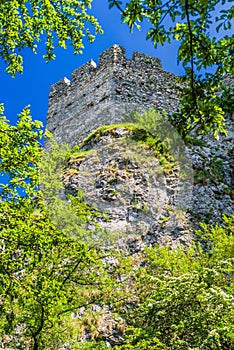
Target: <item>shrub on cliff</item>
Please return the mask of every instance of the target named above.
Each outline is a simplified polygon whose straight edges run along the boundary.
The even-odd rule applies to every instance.
[[[122,345],[111,346],[116,350],[195,350],[199,349],[210,350],[232,350],[234,345],[234,261],[233,257],[234,249],[234,217],[224,217],[224,225],[213,227],[207,224],[201,224],[201,230],[196,232],[197,239],[194,247],[182,247],[172,250],[169,246],[151,248],[141,255],[123,258],[120,262],[122,266],[122,273],[125,277],[120,290],[113,291],[109,294],[110,300],[114,305],[119,304],[116,308],[129,325]],[[110,348],[97,340],[78,345],[78,349],[105,349]]]
[[[132,277],[135,281],[132,290],[136,295],[134,307],[126,312],[125,316],[131,326],[128,330],[126,344],[115,349],[136,349],[185,349],[194,350],[200,349],[231,350],[234,346],[234,266],[234,217],[224,217],[224,226],[218,226],[212,227],[206,224],[202,224],[201,230],[197,232],[197,242],[194,248],[183,248],[172,250],[168,247],[149,249],[145,255],[141,267],[134,271]]]

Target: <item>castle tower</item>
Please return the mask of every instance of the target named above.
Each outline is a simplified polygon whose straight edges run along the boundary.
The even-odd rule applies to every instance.
[[[174,74],[163,71],[160,60],[156,58],[137,52],[135,52],[130,60],[126,59],[125,49],[117,45],[113,45],[99,56],[98,66],[92,59],[72,73],[72,83],[66,77],[51,87],[49,97],[49,107],[47,119],[47,127],[55,136],[58,143],[67,142],[71,147],[78,143],[93,130],[102,125],[117,123],[121,121],[122,116],[127,110],[140,109],[146,109],[152,107],[161,110],[165,109],[169,114],[177,109],[179,99],[177,94],[173,89],[173,85],[175,88],[177,78]]]
[[[163,177],[157,176],[158,162],[147,153],[147,148],[133,148],[129,153],[129,143],[121,145],[122,137],[131,138],[131,133],[120,127],[99,136],[84,145],[82,151],[88,150],[86,157],[73,160],[64,174],[63,180],[67,191],[75,196],[80,188],[85,195],[85,200],[92,209],[93,203],[104,216],[97,219],[103,229],[140,235],[145,244],[163,243],[167,238],[172,246],[174,242],[187,242],[191,239],[190,213],[195,213],[192,223],[196,224],[209,218],[210,223],[222,222],[222,212],[232,213],[233,203],[231,188],[233,176],[233,170],[230,156],[233,151],[233,122],[230,117],[227,124],[229,135],[225,135],[218,141],[208,136],[200,140],[200,145],[193,145],[187,150],[191,161],[190,168],[195,170],[195,181],[193,195],[184,191],[181,198],[179,191],[183,186],[184,176],[180,177],[180,171],[163,169]],[[168,114],[177,110],[179,102],[177,77],[173,74],[163,71],[160,60],[141,53],[135,52],[130,60],[126,58],[124,48],[115,44],[99,56],[98,66],[92,59],[72,73],[72,83],[66,77],[50,88],[47,129],[52,132],[59,144],[65,142],[70,146],[77,145],[94,130],[103,125],[117,124],[123,120],[123,114],[129,111],[147,109],[153,107],[157,110],[166,110]],[[181,204],[180,198],[184,199],[189,211],[177,208],[184,208]],[[204,175],[204,169],[210,169],[210,175]],[[187,198],[192,200],[188,203]]]

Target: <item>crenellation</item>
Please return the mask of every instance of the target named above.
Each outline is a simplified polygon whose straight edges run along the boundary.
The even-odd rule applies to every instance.
[[[89,82],[96,70],[97,66],[95,62],[92,59],[86,63],[82,66],[74,71],[73,70],[72,77],[72,87],[73,89],[80,85],[84,85],[87,82]]]
[[[138,69],[142,71],[147,70],[162,70],[162,64],[160,59],[144,54],[139,52],[135,51],[132,56],[132,58],[130,62],[133,69]]]
[[[58,82],[51,86],[49,94],[49,98],[54,100],[54,99],[62,97],[66,95],[69,89],[70,85],[71,84],[69,79],[65,77]]]
[[[98,66],[99,69],[104,68],[108,67],[106,66],[111,66],[122,65],[126,64],[126,58],[125,49],[122,47],[118,45],[115,44],[109,48],[99,55]]]

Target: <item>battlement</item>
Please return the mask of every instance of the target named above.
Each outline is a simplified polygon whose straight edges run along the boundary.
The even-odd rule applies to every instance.
[[[131,59],[129,61],[126,57],[125,48],[115,44],[109,48],[99,55],[98,65],[92,59],[79,68],[72,72],[72,83],[65,77],[58,82],[51,86],[49,97],[51,99],[55,99],[67,94],[70,90],[69,87],[74,88],[84,84],[89,83],[95,73],[100,70],[109,68],[118,67],[124,67],[129,66],[136,69],[141,70],[153,70],[157,69],[162,70],[162,65],[160,59],[138,52],[134,52]]]
[[[49,96],[50,100],[51,99],[62,97],[62,96],[67,94],[68,91],[71,84],[70,80],[65,77],[55,84],[51,86]]]
[[[91,78],[97,67],[96,63],[92,60],[92,59],[79,68],[72,72],[72,86],[82,84]]]
[[[158,70],[162,70],[162,64],[160,59],[135,51],[133,54],[132,58],[131,63],[135,68],[142,70],[153,70],[157,69]]]
[[[160,59],[138,52],[134,52],[131,59],[127,59],[124,47],[115,44],[99,55],[98,66],[91,58],[91,60],[73,72],[71,82],[65,77],[51,87],[49,97],[49,107],[47,121],[47,128],[55,134],[58,142],[67,142],[71,145],[78,143],[93,129],[102,125],[121,121],[121,115],[126,112],[126,107],[140,110],[152,107],[160,110],[165,109],[169,114],[176,110],[179,102],[179,98],[176,91],[176,75],[163,71]]]

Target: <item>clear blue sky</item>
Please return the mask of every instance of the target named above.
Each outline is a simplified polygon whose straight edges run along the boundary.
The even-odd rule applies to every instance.
[[[146,30],[145,25],[140,32],[136,30],[131,35],[127,26],[120,23],[120,14],[117,9],[108,10],[107,0],[99,0],[94,2],[91,12],[98,18],[105,32],[104,35],[99,35],[93,44],[85,43],[85,48],[83,54],[74,56],[72,48],[66,50],[60,49],[56,49],[56,60],[46,64],[42,57],[44,53],[44,46],[41,44],[36,56],[29,50],[24,50],[24,70],[23,74],[19,74],[14,78],[3,72],[6,69],[1,61],[0,65],[1,73],[0,102],[4,102],[5,106],[5,114],[12,123],[15,123],[17,114],[27,105],[31,105],[33,119],[40,119],[45,125],[48,103],[48,95],[50,86],[58,81],[65,76],[71,79],[71,74],[73,70],[79,67],[92,58],[97,62],[99,54],[112,45],[116,43],[125,47],[128,59],[132,56],[133,51],[139,51],[162,59],[163,69],[178,74],[182,74],[182,69],[177,66],[176,59],[177,48],[175,44],[171,44],[164,47],[160,47],[156,50],[151,42],[145,40]]]

